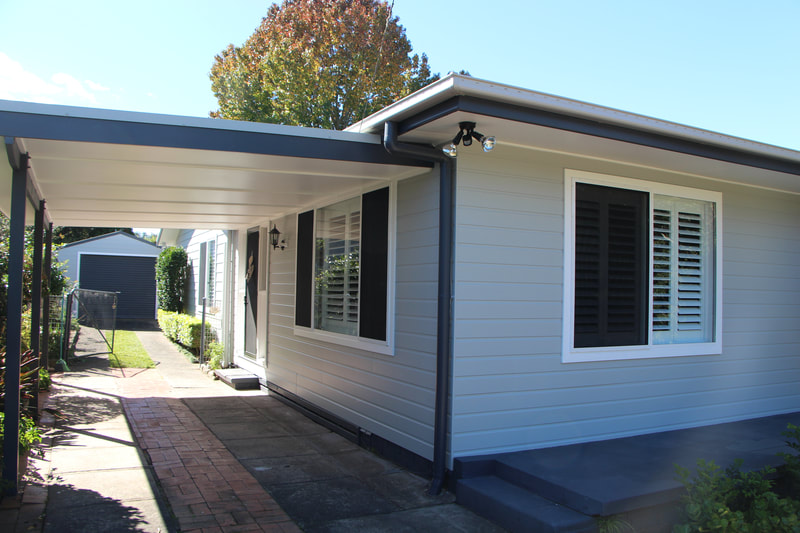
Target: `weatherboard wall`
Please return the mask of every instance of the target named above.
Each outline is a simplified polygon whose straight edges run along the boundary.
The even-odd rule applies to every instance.
[[[544,447],[716,423],[800,410],[800,258],[800,196],[651,169],[540,151],[500,146],[490,154],[460,153],[458,161],[452,411],[452,456],[461,456]],[[584,363],[561,362],[564,241],[564,170],[568,168],[718,191],[723,194],[723,354],[717,355]]]
[[[186,250],[189,263],[189,271],[188,288],[184,312],[202,318],[202,301],[199,296],[204,294],[205,288],[201,288],[207,266],[201,266],[201,250],[204,245],[207,251],[209,242],[214,242],[214,259],[213,263],[214,289],[214,297],[206,300],[206,315],[207,325],[215,330],[218,340],[222,339],[225,279],[225,254],[227,246],[227,234],[221,230],[181,230],[176,239],[176,245],[182,247]]]
[[[345,420],[428,459],[432,457],[436,347],[436,301],[438,242],[438,174],[428,173],[422,176],[401,181],[397,184],[397,214],[394,327],[395,337],[394,355],[381,354],[299,336],[294,333],[296,216],[292,215],[275,221],[287,239],[287,249],[269,252],[269,307],[267,373],[268,381]]]

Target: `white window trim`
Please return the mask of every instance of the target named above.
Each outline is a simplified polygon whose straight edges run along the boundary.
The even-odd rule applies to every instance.
[[[364,189],[346,196],[339,195],[309,207],[301,212],[315,210],[313,235],[316,236],[317,215],[316,210],[350,198],[359,197],[367,193],[389,186],[387,254],[387,280],[386,341],[372,339],[325,331],[313,328],[313,322],[315,298],[312,298],[312,327],[293,325],[293,333],[297,336],[310,339],[344,346],[384,355],[395,356],[395,341],[394,329],[396,250],[396,204],[397,192],[396,181]],[[299,250],[295,249],[295,264],[298,262],[297,254]],[[359,314],[361,309],[359,300]],[[297,281],[295,274],[295,286]]]
[[[623,360],[665,357],[673,357],[721,354],[722,350],[722,220],[722,193],[674,185],[576,170],[565,169],[564,263],[563,296],[562,362],[568,363]],[[574,312],[575,226],[575,194],[577,182],[646,192],[652,195],[657,194],[711,202],[715,203],[715,220],[714,327],[714,342],[652,345],[653,289],[653,275],[652,271],[653,237],[648,238],[648,272],[648,345],[577,348],[573,347]],[[652,201],[650,203],[650,228],[653,223]]]

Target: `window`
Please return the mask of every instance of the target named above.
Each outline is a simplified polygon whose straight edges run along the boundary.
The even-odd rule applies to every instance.
[[[206,277],[205,281],[206,289],[206,296],[208,304],[213,306],[214,304],[216,283],[216,241],[212,240],[207,242],[206,267]]]
[[[568,170],[566,183],[567,213],[565,231],[565,287],[563,360],[568,362],[720,353],[720,252],[719,225],[721,194],[706,191]]]
[[[211,240],[200,244],[200,257],[199,264],[197,296],[197,304],[202,306],[203,298],[206,298],[206,302],[209,307],[214,305],[216,282],[216,240]]]
[[[378,346],[385,347],[389,346],[387,302],[388,302],[389,224],[390,191],[387,187],[310,211],[298,215],[295,325],[297,334],[312,334],[323,339],[373,350]]]

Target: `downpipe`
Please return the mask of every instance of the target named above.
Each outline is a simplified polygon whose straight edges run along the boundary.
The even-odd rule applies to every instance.
[[[383,145],[390,154],[403,155],[440,164],[438,284],[437,297],[438,312],[437,317],[437,357],[434,434],[433,477],[428,490],[428,495],[438,495],[443,487],[447,470],[446,465],[450,371],[452,351],[451,333],[452,303],[453,219],[454,207],[455,164],[452,159],[433,147],[399,142],[397,138],[397,123],[385,122],[384,127]]]

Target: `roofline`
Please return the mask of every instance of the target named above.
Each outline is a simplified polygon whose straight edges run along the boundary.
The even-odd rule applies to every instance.
[[[0,100],[0,136],[11,138],[25,138],[208,150],[318,159],[410,166],[430,166],[430,164],[388,154],[383,148],[380,135],[271,124],[207,118],[166,115]]]
[[[60,249],[62,249],[81,244],[110,237],[116,235],[122,235],[152,246],[161,250],[161,246],[160,246],[140,237],[122,230],[116,230],[116,231],[105,234],[87,238],[82,240],[61,245]]]
[[[469,97],[491,102],[550,113],[658,136],[678,139],[756,155],[800,164],[800,151],[780,147],[732,136],[580,101],[453,73],[394,103],[346,129],[351,132],[377,133],[381,131],[385,122],[390,121],[402,123],[456,97]]]

